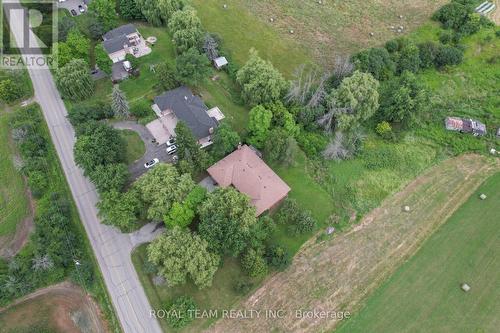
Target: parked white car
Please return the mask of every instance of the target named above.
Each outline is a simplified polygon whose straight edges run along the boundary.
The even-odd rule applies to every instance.
[[[171,138],[166,142],[166,146],[169,147],[175,145],[176,141],[175,138],[171,137],[173,138]]]
[[[166,149],[167,154],[171,155],[175,153],[176,151],[177,153],[177,147],[174,143],[174,145],[168,146]]]
[[[150,161],[145,163],[144,166],[147,169],[151,168],[155,165],[159,163],[159,159],[158,158],[154,158],[154,159]]]

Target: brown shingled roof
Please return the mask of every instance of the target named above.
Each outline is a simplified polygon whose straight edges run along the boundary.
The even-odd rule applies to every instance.
[[[239,191],[249,196],[253,205],[256,206],[257,216],[268,210],[287,196],[290,190],[289,186],[261,159],[257,155],[250,147],[244,145],[215,164],[207,170],[211,177],[222,187],[234,186]]]

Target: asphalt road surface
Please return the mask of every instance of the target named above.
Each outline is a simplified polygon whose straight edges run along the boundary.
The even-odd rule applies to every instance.
[[[136,333],[143,332],[152,333],[161,332],[158,322],[150,317],[151,308],[131,261],[130,252],[136,244],[135,235],[123,234],[113,228],[101,224],[97,215],[96,203],[98,202],[98,196],[94,186],[83,174],[82,170],[75,165],[73,154],[73,146],[75,142],[75,132],[66,117],[67,113],[65,106],[54,83],[51,73],[47,67],[29,69],[29,73],[32,80],[36,99],[40,105],[49,128],[52,139],[55,146],[80,215],[101,270],[110,296],[123,329],[127,333]],[[10,21],[11,30],[18,45],[22,45],[23,19],[21,12],[13,12]],[[9,2],[18,4],[18,0],[8,0]],[[22,50],[23,56],[30,50]],[[4,5],[8,2],[3,0]]]

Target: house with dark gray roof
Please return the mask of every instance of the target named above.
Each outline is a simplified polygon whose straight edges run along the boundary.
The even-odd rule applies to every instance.
[[[224,116],[218,107],[208,109],[202,99],[194,94],[187,86],[182,86],[166,92],[161,95],[154,98],[154,102],[152,108],[159,118],[146,126],[160,145],[165,142],[171,137],[175,137],[175,127],[178,121],[182,121],[189,127],[193,134],[198,140],[199,144],[204,147],[212,144],[212,135]]]
[[[134,55],[136,58],[150,53],[151,49],[147,46],[145,41],[141,35],[133,24],[126,24],[107,32],[103,36],[103,46],[106,51],[113,62],[116,63],[124,60],[127,53]]]

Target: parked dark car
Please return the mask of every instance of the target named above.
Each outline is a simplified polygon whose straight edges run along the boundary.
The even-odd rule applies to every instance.
[[[73,16],[77,16],[77,12],[73,9],[72,8],[71,13]]]

